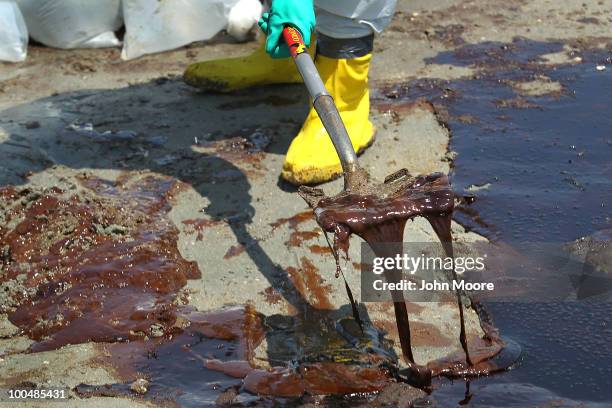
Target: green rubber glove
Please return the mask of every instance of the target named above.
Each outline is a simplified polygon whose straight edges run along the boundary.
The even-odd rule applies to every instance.
[[[273,58],[285,58],[290,56],[288,48],[285,44],[282,35],[282,31],[285,25],[291,25],[300,31],[306,45],[310,47],[311,33],[315,25],[315,18],[313,0],[273,0],[269,12],[264,13],[258,24],[262,30],[267,35],[266,46],[266,51]]]

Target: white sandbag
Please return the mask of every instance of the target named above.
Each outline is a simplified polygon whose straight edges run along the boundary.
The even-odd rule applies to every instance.
[[[239,0],[123,0],[123,14],[125,22],[126,32],[121,58],[125,60],[136,58],[143,55],[177,48],[192,42],[210,39],[226,26],[228,13]]]
[[[25,60],[27,52],[28,36],[26,25],[19,9],[13,1],[0,0],[0,61],[18,62]]]
[[[120,46],[121,42],[116,37],[114,33],[122,25],[121,6],[121,0],[17,0],[27,25],[31,38],[41,43],[51,47],[67,49],[76,48],[96,48]]]
[[[245,41],[251,29],[258,21],[262,15],[263,7],[262,3],[258,0],[239,0],[237,4],[232,7],[228,16],[227,33],[237,40],[240,41]]]

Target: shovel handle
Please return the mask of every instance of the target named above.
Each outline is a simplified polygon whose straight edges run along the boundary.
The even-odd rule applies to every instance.
[[[283,38],[285,42],[289,49],[290,54],[293,58],[297,57],[301,53],[307,52],[307,48],[303,40],[301,33],[295,28],[289,25],[286,25],[282,32]]]
[[[342,120],[332,97],[327,91],[321,78],[308,52],[300,32],[295,28],[291,26],[286,26],[283,30],[282,35],[292,57],[309,93],[313,100],[313,105],[331,139],[340,160],[344,174],[345,184],[347,187],[349,175],[357,169],[357,158],[345,126]]]

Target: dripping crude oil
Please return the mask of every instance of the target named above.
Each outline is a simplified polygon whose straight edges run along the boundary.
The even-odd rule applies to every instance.
[[[397,176],[405,179],[401,184],[391,185],[395,180],[387,180],[383,186],[390,184],[387,194],[376,194],[375,190],[365,194],[361,191],[354,192],[349,189],[334,197],[324,197],[319,190],[309,189],[301,191],[302,195],[313,207],[319,224],[326,232],[333,233],[332,251],[336,259],[337,271],[340,272],[339,263],[339,251],[348,256],[349,239],[351,234],[356,234],[368,243],[378,257],[392,257],[403,252],[403,234],[406,221],[420,215],[428,220],[442,244],[447,255],[453,257],[453,249],[451,231],[451,219],[454,206],[454,197],[447,176],[439,173],[411,178],[406,172]],[[430,383],[433,369],[415,364],[410,337],[410,324],[405,299],[401,292],[396,291],[392,293],[397,326],[404,360],[408,367],[408,379],[416,385],[427,387]],[[460,323],[460,340],[468,368],[473,366],[468,347],[466,336],[465,322],[461,294],[456,292]],[[389,282],[400,282],[402,270],[385,271],[385,279]],[[453,279],[457,279],[456,273],[453,269]]]

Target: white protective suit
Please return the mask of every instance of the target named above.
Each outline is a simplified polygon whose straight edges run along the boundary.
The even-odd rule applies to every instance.
[[[375,33],[380,33],[389,23],[395,10],[397,0],[314,0],[316,16],[317,31],[330,37],[339,39],[348,38],[356,38],[368,36]]]

